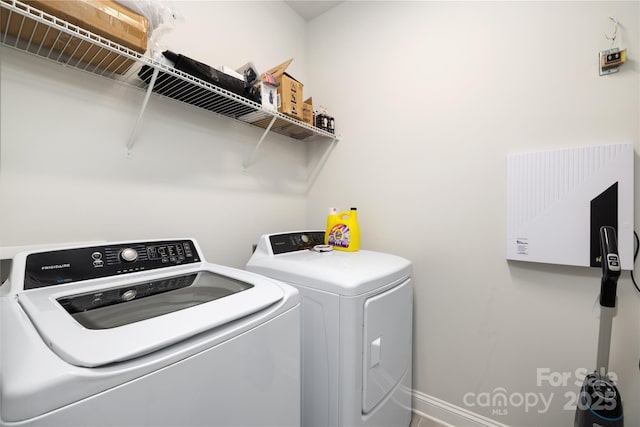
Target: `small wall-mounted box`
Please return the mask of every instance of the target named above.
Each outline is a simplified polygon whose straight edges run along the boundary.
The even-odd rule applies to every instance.
[[[606,75],[618,72],[619,71],[618,67],[626,61],[626,49],[621,50],[618,48],[613,48],[603,51],[599,52],[600,75]]]

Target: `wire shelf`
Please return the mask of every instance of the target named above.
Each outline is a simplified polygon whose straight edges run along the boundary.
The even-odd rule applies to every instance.
[[[118,81],[133,87],[151,92],[265,129],[265,134],[270,131],[296,139],[302,140],[315,136],[325,137],[337,141],[336,135],[280,113],[266,110],[259,103],[202,80],[70,23],[17,0],[0,0],[0,44],[70,67]],[[148,98],[148,94],[143,107],[143,112]],[[132,140],[137,128],[132,133]],[[133,144],[130,140],[128,148]]]

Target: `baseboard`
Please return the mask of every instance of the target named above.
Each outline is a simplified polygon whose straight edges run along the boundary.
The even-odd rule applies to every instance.
[[[418,391],[413,390],[412,394],[413,408],[414,413],[424,418],[430,419],[446,427],[509,427],[509,426],[455,405]]]

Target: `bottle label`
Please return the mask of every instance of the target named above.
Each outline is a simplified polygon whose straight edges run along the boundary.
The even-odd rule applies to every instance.
[[[350,232],[349,227],[345,224],[338,224],[333,226],[330,232],[328,241],[329,245],[338,247],[347,248],[349,247],[350,239]]]

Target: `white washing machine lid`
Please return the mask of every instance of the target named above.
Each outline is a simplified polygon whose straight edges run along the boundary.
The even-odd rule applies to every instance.
[[[205,263],[186,269],[151,273],[124,280],[114,280],[107,284],[101,280],[66,286],[54,286],[21,292],[15,297],[47,345],[62,359],[76,366],[97,367],[127,360],[155,351],[264,309],[283,299],[285,295],[284,290],[274,281],[237,269]],[[109,292],[120,297],[121,301],[108,305],[96,304],[97,308],[87,308],[94,299],[108,299]],[[163,286],[171,288],[170,292],[153,293],[148,289]]]
[[[285,253],[275,255],[266,255],[257,251],[247,264],[246,269],[276,279],[289,283],[308,287],[347,296],[353,296],[360,295],[410,276],[411,272],[411,262],[404,258],[389,254],[364,250],[353,252],[334,251],[328,252],[318,252],[311,250],[303,250],[295,252]]]

